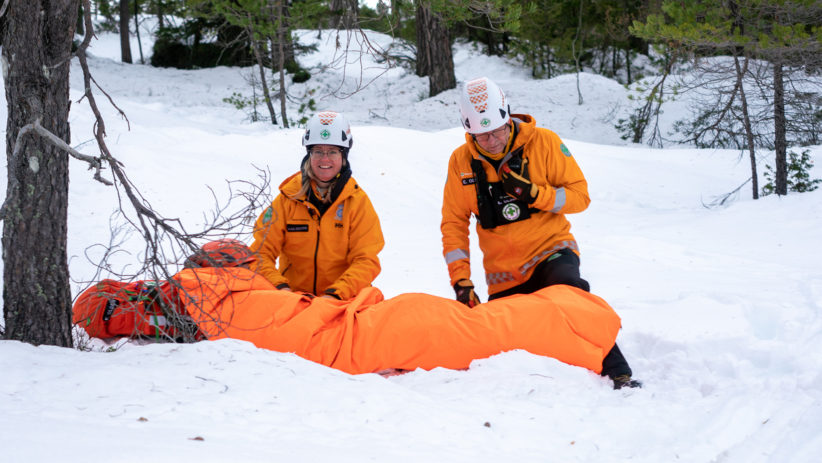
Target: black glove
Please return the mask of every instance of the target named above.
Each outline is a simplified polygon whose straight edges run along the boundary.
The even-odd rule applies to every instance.
[[[466,305],[470,308],[472,308],[481,303],[479,298],[474,291],[473,283],[467,279],[461,279],[453,286],[456,294],[456,300]]]
[[[503,191],[508,195],[531,205],[536,199],[538,194],[538,187],[529,180],[529,176],[527,168],[528,160],[523,159],[521,171],[518,173],[512,170],[507,164],[503,165],[501,176]]]
[[[334,288],[329,288],[325,290],[324,295],[333,298],[337,300],[341,300],[341,297],[335,292],[338,291]]]

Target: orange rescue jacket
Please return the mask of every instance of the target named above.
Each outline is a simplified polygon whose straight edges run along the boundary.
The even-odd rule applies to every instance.
[[[578,248],[564,214],[584,211],[590,202],[586,181],[580,168],[557,134],[549,130],[536,127],[535,119],[531,116],[513,114],[518,130],[510,151],[523,147],[523,159],[527,159],[531,181],[538,186],[538,195],[531,207],[539,210],[527,219],[485,230],[478,223],[476,228],[490,295],[526,282],[537,264],[560,249],[569,248],[578,253]],[[470,134],[466,134],[466,142],[451,154],[444,192],[441,226],[444,256],[447,263],[452,285],[462,279],[470,279],[469,246],[469,221],[471,214],[478,214],[477,193],[471,159],[481,160],[488,182],[500,182],[500,175],[488,161],[478,152]]]
[[[341,301],[325,298],[311,298],[303,294],[276,290],[266,279],[245,268],[187,268],[174,277],[180,284],[180,297],[185,308],[208,339],[235,338],[249,341],[259,347],[282,352],[292,352],[306,359],[353,374],[376,372],[388,369],[468,368],[472,360],[489,357],[508,350],[521,349],[601,373],[603,359],[613,346],[620,326],[620,318],[605,301],[580,289],[564,285],[555,285],[527,295],[515,295],[490,301],[470,309],[457,301],[422,293],[409,293],[385,300],[377,287],[366,288],[350,301]]]
[[[305,198],[291,199],[300,189],[302,174],[296,173],[280,184],[280,193],[257,220],[254,233],[255,241],[250,248],[259,254],[254,269],[275,285],[288,284],[292,289],[319,295],[332,292],[343,300],[351,298],[372,282],[381,270],[378,254],[385,245],[378,217],[368,197],[353,178],[349,179],[340,194],[323,215]],[[275,264],[279,258],[279,267]]]

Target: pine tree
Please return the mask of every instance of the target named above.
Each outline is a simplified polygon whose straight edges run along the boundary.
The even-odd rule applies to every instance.
[[[662,5],[663,14],[651,14],[645,22],[635,22],[630,31],[639,37],[676,48],[685,48],[696,57],[723,54],[738,58],[766,60],[771,65],[770,79],[758,79],[758,83],[770,89],[772,105],[773,143],[776,153],[775,193],[782,195],[787,194],[787,128],[785,94],[785,79],[796,69],[802,68],[810,70],[819,69],[822,62],[822,4],[817,0],[709,0],[698,2],[666,1]]]

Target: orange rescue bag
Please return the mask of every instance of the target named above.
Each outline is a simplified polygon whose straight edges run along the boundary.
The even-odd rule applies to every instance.
[[[613,346],[620,326],[620,319],[610,306],[599,297],[573,287],[562,285],[552,286],[528,295],[516,295],[498,299],[470,308],[456,301],[427,294],[411,293],[384,300],[379,290],[372,287],[366,288],[349,301],[309,297],[303,294],[277,290],[263,277],[243,268],[202,268],[184,270],[175,276],[181,287],[180,296],[186,310],[208,339],[235,338],[249,341],[259,347],[282,352],[293,352],[302,357],[353,374],[375,372],[391,369],[467,368],[472,360],[488,357],[509,350],[522,349],[535,354],[547,356],[600,373],[603,359]]]

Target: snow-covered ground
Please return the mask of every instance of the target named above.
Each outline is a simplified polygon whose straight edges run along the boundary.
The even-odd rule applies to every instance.
[[[624,320],[619,342],[644,389],[617,391],[592,372],[518,350],[475,361],[467,372],[438,369],[385,378],[374,374],[351,376],[284,353],[267,351],[233,340],[186,345],[118,343],[111,353],[101,341],[92,341],[92,352],[0,341],[0,454],[6,462],[97,461],[455,461],[816,462],[822,451],[822,191],[751,200],[748,186],[725,208],[706,209],[703,203],[740,185],[749,175],[748,162],[733,151],[651,148],[623,143],[612,124],[629,106],[626,90],[614,81],[585,73],[579,77],[585,104],[577,105],[576,75],[534,81],[516,65],[460,47],[454,51],[458,80],[487,75],[504,87],[515,112],[527,112],[564,138],[588,178],[592,203],[587,211],[569,217],[582,250],[582,271],[595,293],[609,301]],[[227,196],[226,180],[256,178],[255,165],[271,169],[274,186],[297,169],[302,155],[298,127],[281,131],[264,122],[253,123],[222,99],[236,92],[250,95],[244,80],[250,69],[222,68],[187,71],[118,64],[117,36],[102,33],[91,49],[94,77],[128,115],[130,130],[109,106],[106,110],[109,146],[154,208],[194,229],[214,206],[209,188]],[[366,60],[364,75],[379,78],[346,100],[322,96],[330,89],[355,89],[360,65],[352,61],[342,84],[339,69],[328,69],[293,90],[296,96],[312,91],[318,108],[342,111],[352,119],[355,144],[350,156],[354,175],[370,196],[381,219],[386,240],[382,273],[374,283],[389,297],[410,291],[451,297],[439,234],[440,206],[448,155],[464,139],[457,121],[456,90],[426,99],[427,81],[399,69],[385,70]],[[71,175],[69,238],[70,269],[73,280],[87,283],[96,273],[86,254],[90,245],[109,242],[110,217],[117,204],[113,189],[92,181],[84,165],[74,162]],[[71,122],[74,145],[91,138],[91,115],[84,101],[72,105]],[[319,52],[303,58],[306,66],[331,62],[335,40],[324,37]],[[71,76],[72,97],[79,100],[82,84],[78,65]],[[480,258],[473,259],[474,280],[485,300]],[[822,164],[822,147],[811,150],[817,165]],[[290,105],[291,118],[298,119],[299,100]],[[120,265],[137,256],[119,256]]]

